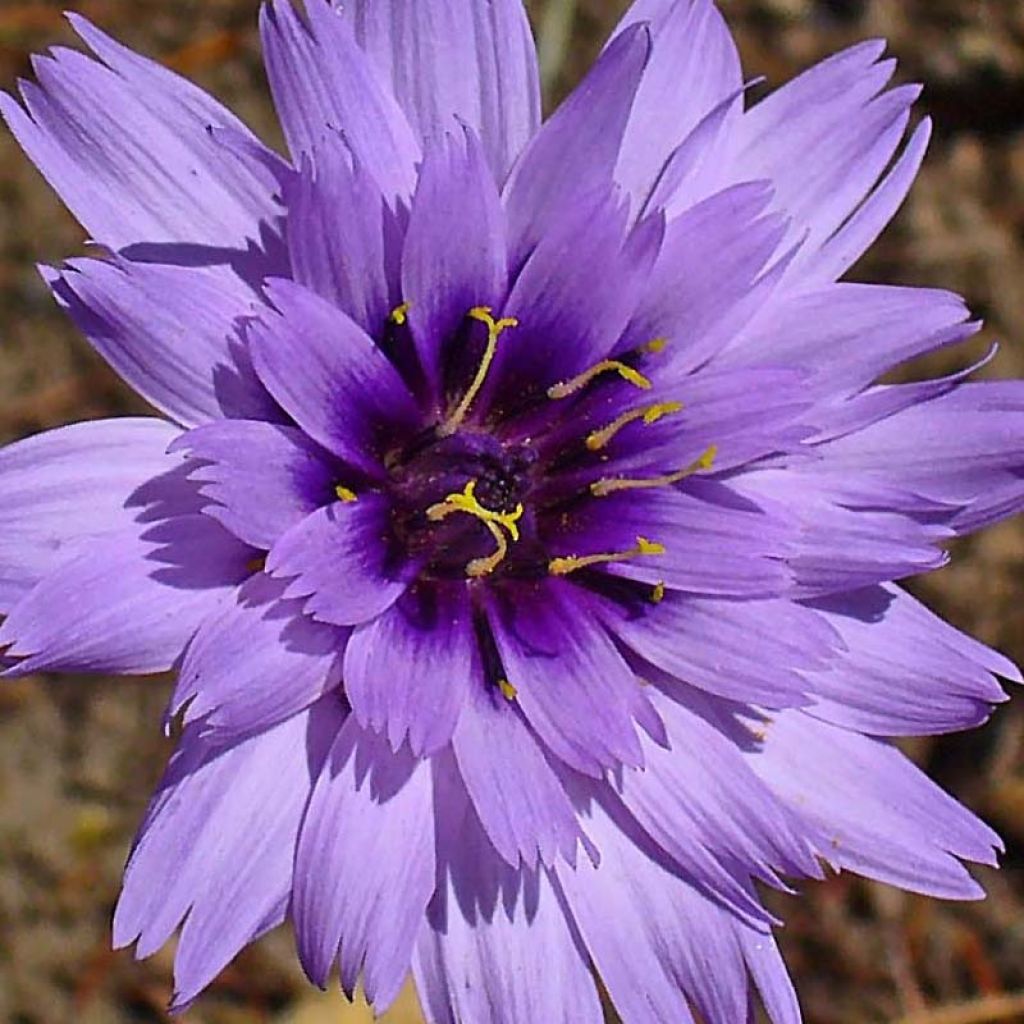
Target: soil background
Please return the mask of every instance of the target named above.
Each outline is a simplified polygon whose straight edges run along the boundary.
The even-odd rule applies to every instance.
[[[109,921],[130,839],[169,749],[159,728],[168,680],[49,679],[40,677],[0,687],[0,1024],[149,1024],[167,1019],[171,950],[138,965],[128,952],[109,951]],[[971,351],[930,361],[928,372],[956,370],[995,339],[1003,346],[987,377],[1024,374],[1024,0],[720,0],[737,35],[748,76],[763,75],[775,86],[835,49],[867,37],[884,36],[901,62],[899,78],[926,85],[920,109],[935,116],[937,136],[918,185],[899,218],[853,276],[860,279],[947,287],[965,294],[988,328]],[[772,902],[788,923],[780,937],[811,1024],[979,1024],[1024,1018],[1024,697],[1016,697],[984,728],[968,735],[912,742],[908,749],[937,779],[999,829],[1008,843],[1002,871],[978,872],[991,896],[982,904],[941,904],[843,875]],[[71,421],[143,410],[57,311],[35,273],[35,262],[55,262],[83,251],[83,234],[0,127],[0,441]],[[197,80],[241,114],[265,139],[280,143],[260,62],[253,0],[89,0],[75,7],[122,40]],[[959,626],[1024,662],[1024,524],[1019,520],[958,544],[951,567],[915,584],[914,590]],[[370,1020],[365,1008],[346,1006],[338,993],[312,994],[296,965],[289,934],[281,929],[241,956],[181,1020],[183,1024],[314,1024]],[[576,81],[627,4],[622,0],[535,0],[530,9],[544,46],[550,104]],[[30,73],[29,53],[75,41],[55,1],[0,0],[0,89]],[[408,990],[386,1020],[398,1024],[421,1020]]]

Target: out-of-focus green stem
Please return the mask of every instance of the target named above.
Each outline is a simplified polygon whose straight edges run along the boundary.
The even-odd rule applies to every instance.
[[[539,58],[541,78],[544,90],[547,94],[557,80],[565,62],[577,7],[577,0],[549,0],[544,9],[539,28]]]

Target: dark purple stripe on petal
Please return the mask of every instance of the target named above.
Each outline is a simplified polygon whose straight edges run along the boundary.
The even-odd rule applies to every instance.
[[[477,135],[453,122],[446,134],[427,146],[412,204],[402,259],[402,299],[409,304],[408,319],[422,369],[435,399],[440,398],[445,347],[465,322],[469,311],[476,307],[500,308],[504,302],[508,278],[505,215],[494,179]]]
[[[368,622],[388,609],[407,590],[416,569],[392,552],[387,501],[371,492],[350,503],[338,502],[319,509],[285,533],[271,550],[267,562],[267,571],[273,576],[290,581],[284,596],[289,598],[306,598],[305,611],[323,622],[346,626]]]
[[[415,756],[432,755],[450,742],[471,690],[483,684],[466,583],[416,585],[377,618],[355,629],[345,655],[345,691],[361,726],[382,733],[395,751],[407,740]]]
[[[586,775],[600,776],[604,769],[622,763],[637,765],[643,761],[632,710],[640,685],[610,639],[575,599],[572,586],[553,580],[537,586],[515,585],[492,601],[489,619],[508,680],[516,689],[524,715],[548,748],[559,758]]]
[[[415,430],[419,419],[418,409],[395,369],[366,333],[336,307],[295,283],[279,279],[268,283],[268,294],[277,311],[265,310],[246,329],[256,371],[274,397],[311,438],[365,473],[379,478],[383,473],[381,462],[389,448]]]

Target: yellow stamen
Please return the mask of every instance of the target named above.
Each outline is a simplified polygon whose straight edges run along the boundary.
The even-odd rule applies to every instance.
[[[710,471],[713,467],[718,451],[717,446],[711,445],[700,457],[684,469],[674,473],[658,477],[634,479],[626,478],[604,478],[593,483],[590,488],[592,494],[597,497],[604,497],[618,491],[637,489],[646,489],[672,485],[698,473]]]
[[[569,556],[552,559],[547,567],[552,575],[563,576],[591,566],[622,561],[635,557],[661,555],[666,553],[665,545],[637,536],[637,546],[626,551],[580,556]]]
[[[500,527],[496,522],[484,520],[484,523],[496,541],[497,549],[492,555],[482,558],[473,559],[466,565],[466,575],[471,578],[478,578],[488,575],[494,571],[507,555],[508,551],[508,544]]]
[[[452,435],[463,422],[470,408],[483,386],[496,354],[498,339],[506,329],[517,327],[519,323],[518,318],[510,317],[494,320],[492,307],[481,306],[470,309],[467,316],[484,324],[488,331],[488,339],[480,365],[472,382],[453,413],[440,429],[441,435]]]
[[[339,500],[345,503],[353,503],[358,501],[358,497],[355,491],[342,485],[338,485],[335,489],[335,493]]]
[[[650,599],[652,603],[657,604],[662,603],[665,597],[666,589],[665,583],[661,581],[654,586]]]
[[[507,679],[500,679],[497,684],[504,697],[510,702],[516,699],[518,692],[517,688],[510,683]]]
[[[467,576],[475,578],[487,575],[494,571],[507,554],[508,544],[502,529],[507,530],[513,541],[518,541],[520,536],[517,524],[524,514],[524,507],[520,502],[513,512],[497,512],[481,505],[475,495],[476,480],[471,480],[466,485],[463,492],[448,495],[444,501],[428,508],[426,513],[429,520],[438,522],[455,513],[469,514],[485,524],[497,543],[497,549],[490,557],[474,559],[466,565]]]
[[[439,521],[454,513],[460,512],[471,515],[486,523],[493,523],[506,528],[514,541],[519,541],[518,522],[524,513],[524,507],[520,502],[513,512],[498,512],[488,509],[481,505],[475,495],[476,480],[471,480],[466,485],[463,492],[448,495],[445,501],[431,506],[427,511],[428,520]]]
[[[667,347],[668,341],[662,337],[658,337],[647,343],[641,347],[641,351],[650,354],[659,354]]]
[[[389,316],[389,320],[396,325],[400,326],[406,324],[408,319],[408,314],[411,308],[411,302],[404,302],[390,312]]]
[[[664,417],[682,410],[683,404],[676,401],[655,404],[625,412],[605,427],[600,430],[592,432],[586,439],[586,447],[592,451],[597,451],[605,447],[624,427],[638,420],[649,426],[654,424]]]
[[[634,368],[623,362],[609,359],[601,362],[568,381],[557,384],[548,389],[548,397],[554,400],[564,399],[578,392],[587,386],[600,375],[609,372],[615,372],[629,383],[642,390],[650,390],[652,386],[651,381]]]

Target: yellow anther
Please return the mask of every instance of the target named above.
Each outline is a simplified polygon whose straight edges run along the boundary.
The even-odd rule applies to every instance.
[[[644,412],[643,419],[645,425],[652,425],[656,423],[666,416],[674,414],[680,411],[684,408],[683,403],[676,401],[671,401],[660,403],[649,406]]]
[[[592,566],[617,562],[643,556],[663,555],[667,552],[664,545],[638,536],[636,547],[625,551],[579,556],[569,556],[552,559],[547,567],[552,575],[563,576]]]
[[[338,485],[335,489],[335,493],[338,499],[345,503],[354,503],[358,501],[358,497],[355,491],[342,485]]]
[[[711,471],[718,453],[717,446],[711,445],[700,457],[683,470],[657,477],[633,479],[627,478],[604,478],[593,483],[590,488],[592,494],[597,497],[604,497],[619,491],[638,489],[646,489],[672,485],[698,473]]]
[[[626,426],[640,419],[646,425],[653,425],[666,416],[683,410],[683,403],[673,401],[650,405],[646,407],[625,412],[605,427],[590,434],[586,440],[586,447],[592,451],[598,451],[605,447]]]
[[[390,312],[389,316],[389,320],[396,325],[400,326],[406,324],[408,319],[408,314],[411,308],[411,302],[404,302]]]
[[[667,346],[668,342],[666,338],[659,337],[652,340],[641,347],[640,351],[651,354],[660,354]]]
[[[470,308],[469,317],[484,324],[492,334],[499,335],[506,329],[519,326],[519,320],[514,317],[507,317],[495,321],[492,307],[484,306]]]
[[[508,680],[503,678],[498,680],[497,684],[503,696],[510,702],[515,700],[518,694],[517,688],[511,684]]]
[[[452,435],[463,422],[470,408],[483,386],[496,354],[498,339],[505,330],[519,326],[519,320],[510,316],[495,321],[491,307],[481,306],[469,309],[468,317],[484,324],[488,331],[488,338],[485,350],[476,374],[465,394],[452,414],[438,430],[443,435]]]
[[[636,554],[645,556],[656,555],[662,555],[666,553],[666,549],[664,545],[658,542],[653,542],[641,536],[637,536],[637,543]]]
[[[650,596],[651,603],[659,604],[664,601],[666,590],[665,582],[659,581],[654,587]]]
[[[567,398],[583,389],[599,376],[609,372],[617,373],[625,381],[642,390],[651,390],[652,384],[650,380],[634,368],[620,360],[604,360],[570,380],[555,385],[548,389],[548,397],[554,400]]]

